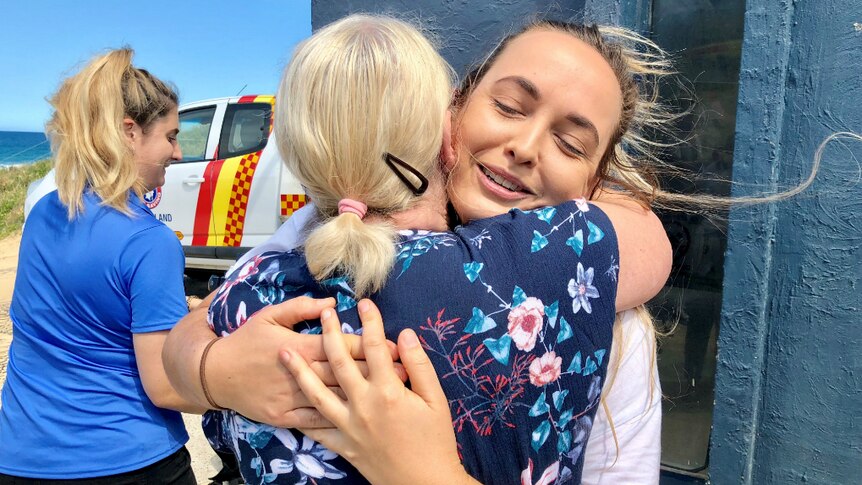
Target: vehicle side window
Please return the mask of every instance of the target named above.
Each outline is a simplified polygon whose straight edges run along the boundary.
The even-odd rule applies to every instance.
[[[184,111],[179,114],[179,125],[180,129],[177,139],[183,154],[182,162],[188,162],[201,161],[206,159],[206,151],[210,130],[215,112],[216,108],[213,106]]]
[[[219,157],[224,159],[247,154],[260,150],[266,145],[269,136],[272,111],[272,106],[268,103],[250,103],[246,104],[233,104],[228,106],[223,124],[219,148]]]

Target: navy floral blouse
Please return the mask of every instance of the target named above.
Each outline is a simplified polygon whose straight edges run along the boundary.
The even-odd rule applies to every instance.
[[[395,340],[402,329],[413,327],[430,357],[448,398],[462,462],[470,474],[484,484],[543,484],[580,482],[584,450],[600,397],[612,338],[618,266],[618,251],[615,233],[604,212],[582,200],[527,212],[517,210],[457,228],[454,232],[401,231],[396,263],[385,289],[372,297],[383,313],[388,338]],[[295,430],[282,429],[252,421],[232,411],[212,412],[204,416],[204,429],[213,446],[234,450],[248,484],[283,483],[368,483],[347,461]],[[344,277],[317,282],[310,275],[300,251],[262,253],[230,275],[209,308],[209,322],[218,334],[232,333],[260,308],[298,296],[335,297],[344,332],[361,333],[354,294]],[[320,333],[318,321],[299,327],[303,333]]]

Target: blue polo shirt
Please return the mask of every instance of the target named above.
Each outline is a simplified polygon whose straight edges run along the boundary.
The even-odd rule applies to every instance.
[[[180,413],[155,407],[144,392],[133,347],[132,334],[168,330],[187,312],[182,281],[184,257],[177,237],[134,195],[129,196],[130,217],[102,204],[95,194],[85,193],[83,213],[71,222],[55,191],[43,198],[30,213],[22,238],[16,279],[10,311],[14,331],[0,411],[0,472],[15,476],[57,479],[103,476],[135,470],[155,462],[178,450],[188,439]]]

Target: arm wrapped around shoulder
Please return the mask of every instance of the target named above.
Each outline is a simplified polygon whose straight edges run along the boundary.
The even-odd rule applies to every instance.
[[[619,247],[620,261],[619,282],[616,303],[617,312],[633,308],[645,303],[658,294],[669,276],[672,262],[672,252],[669,240],[661,222],[653,212],[627,196],[613,192],[603,191],[597,200],[590,201],[603,210],[610,220],[616,231]]]

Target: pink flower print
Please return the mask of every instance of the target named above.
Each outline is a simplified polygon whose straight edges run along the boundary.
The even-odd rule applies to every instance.
[[[249,277],[259,272],[258,266],[263,259],[259,256],[255,256],[255,257],[244,265],[241,269],[236,279],[237,282],[246,280]]]
[[[579,199],[575,199],[576,206],[578,207],[579,211],[584,212],[588,212],[589,210],[589,206],[587,200],[584,198],[577,198]]]
[[[540,387],[553,382],[559,378],[561,372],[562,358],[556,356],[555,352],[549,351],[542,356],[533,360],[529,368],[530,380],[533,385]]]
[[[538,481],[533,484],[532,480],[533,464],[532,459],[529,459],[527,468],[521,472],[521,485],[547,485],[553,483],[558,478],[559,472],[559,461],[554,462],[545,469]]]
[[[537,298],[533,297],[529,297],[518,306],[511,310],[508,316],[508,333],[514,342],[517,348],[523,351],[530,351],[534,348],[537,336],[542,327],[544,319],[544,304]]]
[[[247,320],[247,309],[245,301],[241,301],[238,307],[235,320],[237,327],[244,325]]]

